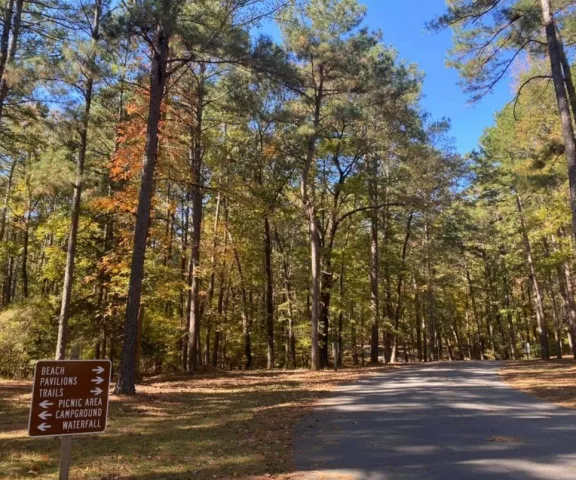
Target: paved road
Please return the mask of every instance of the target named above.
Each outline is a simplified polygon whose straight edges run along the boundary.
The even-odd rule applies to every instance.
[[[510,388],[499,380],[498,363],[473,363],[443,363],[420,367],[406,367],[393,372],[375,375],[349,386],[342,387],[318,406],[297,428],[296,449],[296,463],[306,479],[407,480],[576,480],[576,412],[543,402]]]

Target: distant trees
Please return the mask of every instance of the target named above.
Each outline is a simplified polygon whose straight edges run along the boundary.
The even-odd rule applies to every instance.
[[[561,29],[564,23],[569,45],[573,44],[571,23],[576,7],[570,0],[543,0],[531,3],[520,0],[458,0],[451,3],[446,13],[431,23],[432,28],[454,27],[455,43],[452,53],[452,63],[461,73],[468,91],[477,99],[490,92],[498,82],[505,78],[522,55],[529,55],[535,58],[549,57],[550,69],[525,79],[518,87],[517,97],[521,95],[524,88],[531,82],[549,79],[553,82],[559,117],[561,124],[567,162],[573,223],[573,233],[576,239],[576,144],[574,138],[574,119],[576,115],[576,92]]]
[[[92,4],[49,4],[51,22],[38,31],[22,19],[22,54],[6,61],[8,92],[1,124],[0,247],[0,352],[6,360],[2,375],[26,375],[32,360],[54,353],[63,358],[71,341],[82,346],[86,357],[111,358],[118,376],[116,393],[133,394],[143,373],[179,371],[195,372],[202,368],[327,368],[335,362],[347,364],[474,358],[519,358],[527,342],[544,358],[576,351],[576,303],[574,299],[574,254],[566,175],[556,160],[567,152],[563,126],[555,110],[557,91],[538,79],[550,76],[544,57],[542,29],[528,30],[540,10],[527,12],[515,34],[491,52],[495,56],[528,32],[526,48],[539,53],[518,79],[519,98],[500,112],[494,126],[487,130],[477,151],[464,158],[454,152],[447,120],[433,121],[420,107],[421,74],[363,26],[365,9],[355,0],[315,0],[283,3],[242,0],[143,1],[114,8],[98,0]],[[483,19],[485,2],[456,2],[440,23],[466,26],[466,14]],[[474,89],[489,81],[481,63],[493,61],[493,55],[458,62]],[[253,34],[260,20],[274,15],[284,37],[281,45]],[[457,31],[458,48],[470,53],[476,48],[466,29]],[[16,18],[6,10],[5,22],[9,45]],[[566,61],[559,59],[570,101]],[[330,351],[334,341],[340,346],[338,359]]]

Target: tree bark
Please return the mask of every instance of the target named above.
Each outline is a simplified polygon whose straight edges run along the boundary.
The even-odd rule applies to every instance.
[[[25,222],[23,236],[23,244],[21,266],[22,290],[23,296],[26,300],[29,296],[28,266],[29,242],[30,232],[29,227],[30,221],[32,213],[32,205],[30,204],[27,212],[25,218]]]
[[[563,73],[562,62],[563,51],[560,44],[555,22],[553,16],[550,0],[541,0],[542,11],[545,28],[547,43],[552,75],[565,145],[568,168],[568,175],[570,191],[570,200],[572,215],[572,224],[574,237],[576,240],[576,143],[574,135],[574,128],[566,88],[565,77]]]
[[[320,235],[316,210],[315,179],[315,171],[314,167],[321,115],[321,111],[324,93],[324,75],[323,68],[319,67],[319,82],[316,90],[314,110],[313,132],[308,141],[307,150],[300,186],[302,202],[308,219],[309,232],[311,278],[311,365],[311,370],[320,370],[319,334],[320,302]]]
[[[322,275],[320,301],[320,360],[321,368],[328,368],[329,364],[329,316],[331,300],[331,294],[333,283],[333,277],[331,251],[329,247],[324,246],[324,250],[322,266]]]
[[[558,49],[560,56],[564,78],[569,100],[571,106],[573,119],[576,121],[576,91],[573,80],[572,75],[571,68],[570,64],[566,55],[564,43],[561,36],[558,26],[555,23],[556,36]]]
[[[552,310],[554,326],[554,333],[556,344],[556,348],[557,350],[556,355],[558,359],[562,359],[563,357],[562,325],[561,323],[557,305],[555,287],[554,289],[554,284],[550,278],[548,281],[548,294],[551,300],[552,306]]]
[[[571,346],[574,358],[576,359],[576,303],[573,292],[570,268],[568,264],[565,262],[557,267],[557,274],[560,287],[560,291],[564,304],[569,331],[569,336],[571,340]]]
[[[379,364],[379,354],[378,350],[379,338],[379,319],[380,313],[379,290],[379,265],[380,261],[379,248],[379,212],[374,208],[370,213],[371,228],[370,229],[371,236],[370,257],[370,279],[371,295],[370,299],[371,325],[370,363]],[[378,206],[378,162],[374,157],[370,163],[369,182],[370,202],[373,207]]]
[[[194,122],[190,130],[190,159],[193,183],[191,188],[192,214],[191,264],[192,268],[191,287],[191,298],[189,314],[190,318],[188,337],[188,371],[193,372],[197,370],[199,365],[200,317],[200,279],[199,275],[200,259],[200,250],[203,208],[202,173],[202,161],[203,153],[202,140],[204,93],[204,78],[206,66],[203,62],[200,66],[200,71],[196,94],[196,109],[194,113]]]
[[[213,237],[210,262],[210,276],[208,292],[206,301],[202,302],[200,318],[204,318],[204,313],[207,309],[211,310],[212,306],[215,288],[216,272],[216,257],[218,242],[218,229],[222,199],[220,191],[217,196],[216,205],[216,211],[214,216],[213,233]],[[212,325],[211,314],[207,319],[207,326],[206,324],[207,333],[205,338],[204,363],[207,366],[211,364],[210,347],[210,340]],[[215,336],[219,333],[216,331]]]
[[[274,288],[272,264],[272,240],[269,219],[267,213],[264,219],[264,245],[265,261],[266,283],[266,323],[267,345],[267,369],[273,369],[275,365],[274,344],[274,303],[273,299],[274,293]]]
[[[76,164],[76,175],[72,202],[71,219],[69,234],[60,312],[56,352],[56,360],[62,360],[66,359],[66,349],[68,338],[68,323],[70,312],[70,305],[74,280],[75,261],[82,193],[84,170],[88,140],[88,133],[95,75],[96,48],[100,37],[100,22],[102,14],[102,5],[101,0],[95,0],[94,21],[91,34],[91,51],[86,62],[88,73],[83,91],[84,97],[84,110],[79,129],[80,141]],[[0,86],[0,98],[2,92]]]
[[[138,315],[137,323],[137,333],[135,355],[135,374],[137,381],[141,381],[142,377],[141,370],[142,344],[142,337],[143,323],[145,311],[145,308],[143,304],[140,304]]]
[[[423,363],[425,356],[423,350],[422,326],[421,303],[419,289],[415,275],[413,278],[414,302],[414,313],[416,332],[416,343],[418,356],[418,360]]]
[[[434,272],[428,250],[430,242],[430,234],[428,224],[424,223],[424,229],[426,246],[425,261],[427,276],[427,296],[428,318],[428,356],[431,361],[435,361],[439,360],[438,335],[436,324],[436,318],[434,292]]]
[[[189,192],[187,192],[182,203],[182,237],[181,260],[180,270],[182,279],[187,288],[181,288],[179,302],[181,333],[179,340],[181,355],[181,370],[186,371],[188,367],[187,355],[188,349],[187,337],[189,328],[189,312],[190,296],[191,274],[189,260],[187,257],[190,220]]]
[[[5,235],[7,217],[8,207],[10,200],[10,196],[12,191],[13,181],[15,170],[18,163],[16,159],[11,164],[5,190],[3,206],[2,207],[2,212],[0,215],[0,242],[4,241],[4,233]]]
[[[242,311],[242,330],[245,361],[245,369],[248,370],[252,368],[251,329],[246,284],[238,250],[236,245],[232,237],[230,230],[228,230],[228,235],[232,248],[240,280],[241,299]]]
[[[166,78],[168,50],[170,36],[161,26],[157,26],[154,35],[153,47],[151,51],[150,93],[145,152],[139,195],[130,274],[128,297],[125,319],[124,338],[120,370],[115,390],[116,394],[135,394],[135,349],[137,329],[138,315],[142,292],[142,283],[144,275],[144,265],[150,219],[150,214],[153,192],[154,174],[158,151],[159,131],[160,116]]]
[[[414,215],[411,211],[407,222],[405,235],[402,252],[401,263],[401,268],[398,274],[397,295],[397,302],[394,319],[394,330],[392,338],[391,363],[396,362],[397,352],[397,343],[400,319],[402,313],[403,303],[403,292],[404,272],[405,268],[409,242],[411,233],[411,227]]]
[[[289,358],[288,368],[296,368],[296,355],[295,346],[294,323],[294,310],[292,286],[292,281],[290,271],[290,267],[287,256],[279,235],[277,229],[275,228],[274,232],[277,245],[282,258],[284,292],[286,300],[288,313],[288,360]]]
[[[6,77],[6,68],[15,60],[21,31],[21,20],[24,4],[24,0],[9,0],[4,13],[3,26],[3,31],[0,40],[0,123],[3,117],[5,103],[10,87]]]
[[[545,321],[544,311],[542,297],[540,287],[536,275],[532,255],[531,246],[526,226],[522,201],[520,195],[516,196],[518,210],[520,218],[523,239],[526,253],[526,257],[529,268],[530,278],[533,290],[533,297],[537,323],[537,328],[541,349],[541,355],[544,360],[550,360],[548,340],[548,334]]]
[[[472,311],[477,327],[480,350],[480,360],[485,360],[485,340],[483,330],[482,320],[479,313],[477,308],[475,294],[470,273],[467,267],[466,270],[466,274],[468,285],[468,292],[469,296],[472,306]]]
[[[215,330],[214,345],[212,351],[211,363],[212,367],[216,368],[218,365],[218,355],[220,347],[220,342],[221,332],[217,330],[216,332]]]

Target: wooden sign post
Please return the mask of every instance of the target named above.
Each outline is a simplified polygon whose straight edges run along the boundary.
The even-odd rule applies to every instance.
[[[28,435],[33,437],[62,436],[59,480],[67,480],[70,466],[71,436],[75,435],[101,433],[105,430],[108,411],[111,364],[110,360],[78,360],[78,353],[73,351],[72,360],[56,361],[38,361],[35,368],[32,400],[29,420]]]

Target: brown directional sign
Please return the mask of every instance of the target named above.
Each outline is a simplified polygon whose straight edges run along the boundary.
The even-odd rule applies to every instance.
[[[67,360],[63,361],[40,361],[36,364],[28,432],[29,436],[54,436],[88,434],[101,432],[105,431],[108,410],[109,392],[111,372],[111,364],[109,360]]]

